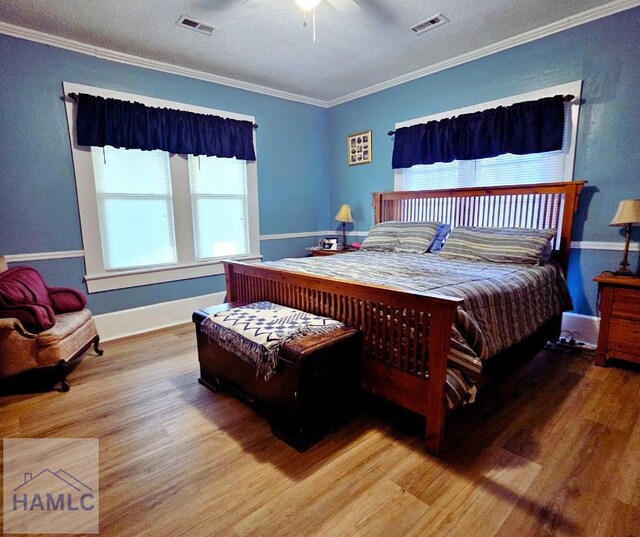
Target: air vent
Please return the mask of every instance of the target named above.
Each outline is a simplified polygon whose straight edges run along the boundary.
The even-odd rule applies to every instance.
[[[209,36],[213,34],[213,33],[217,28],[209,24],[204,23],[197,21],[192,18],[182,15],[176,23],[179,26],[181,26]]]
[[[437,14],[411,27],[411,30],[417,35],[419,35],[438,26],[445,24],[450,21],[446,17],[440,14]]]

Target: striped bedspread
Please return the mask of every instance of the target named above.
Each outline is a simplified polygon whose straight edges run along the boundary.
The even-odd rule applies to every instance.
[[[534,265],[487,263],[445,259],[437,254],[417,254],[361,251],[327,257],[294,258],[264,263],[269,266],[300,272],[393,287],[404,290],[461,298],[465,301],[457,309],[452,336],[452,345],[449,355],[448,396],[450,408],[474,396],[473,378],[481,372],[484,360],[532,334],[546,321],[572,307],[570,296],[560,267],[554,263]]]

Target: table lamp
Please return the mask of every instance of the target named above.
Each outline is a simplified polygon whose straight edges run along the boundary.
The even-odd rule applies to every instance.
[[[343,249],[347,249],[346,234],[346,222],[353,222],[350,205],[343,204],[335,217],[336,221],[342,222],[343,234],[343,239],[342,246],[343,244]]]
[[[625,226],[626,230],[626,238],[625,243],[624,256],[619,268],[615,273],[617,275],[633,276],[633,272],[629,269],[628,256],[632,226],[640,224],[640,199],[627,199],[620,202],[616,213],[609,226]]]

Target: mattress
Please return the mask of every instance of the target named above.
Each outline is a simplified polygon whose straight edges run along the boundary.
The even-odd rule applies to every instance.
[[[449,363],[447,394],[449,408],[472,401],[475,393],[474,381],[482,372],[484,362],[490,357],[531,335],[548,320],[573,307],[561,267],[552,262],[535,265],[478,262],[443,258],[437,254],[419,254],[360,251],[332,256],[285,259],[264,264],[268,266],[292,271],[356,281],[436,296],[458,297],[464,300],[457,309],[453,327]]]

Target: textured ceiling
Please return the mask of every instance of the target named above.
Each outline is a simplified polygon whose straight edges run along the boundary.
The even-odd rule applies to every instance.
[[[0,21],[83,43],[327,102],[341,98],[368,88],[557,22],[607,4],[606,0],[355,0],[361,8],[355,12],[340,12],[327,0],[322,0],[316,11],[317,41],[313,43],[311,25],[304,27],[302,10],[290,0],[0,0]],[[175,25],[182,14],[219,28],[212,36],[206,36]],[[409,27],[439,12],[451,21],[416,37]]]

